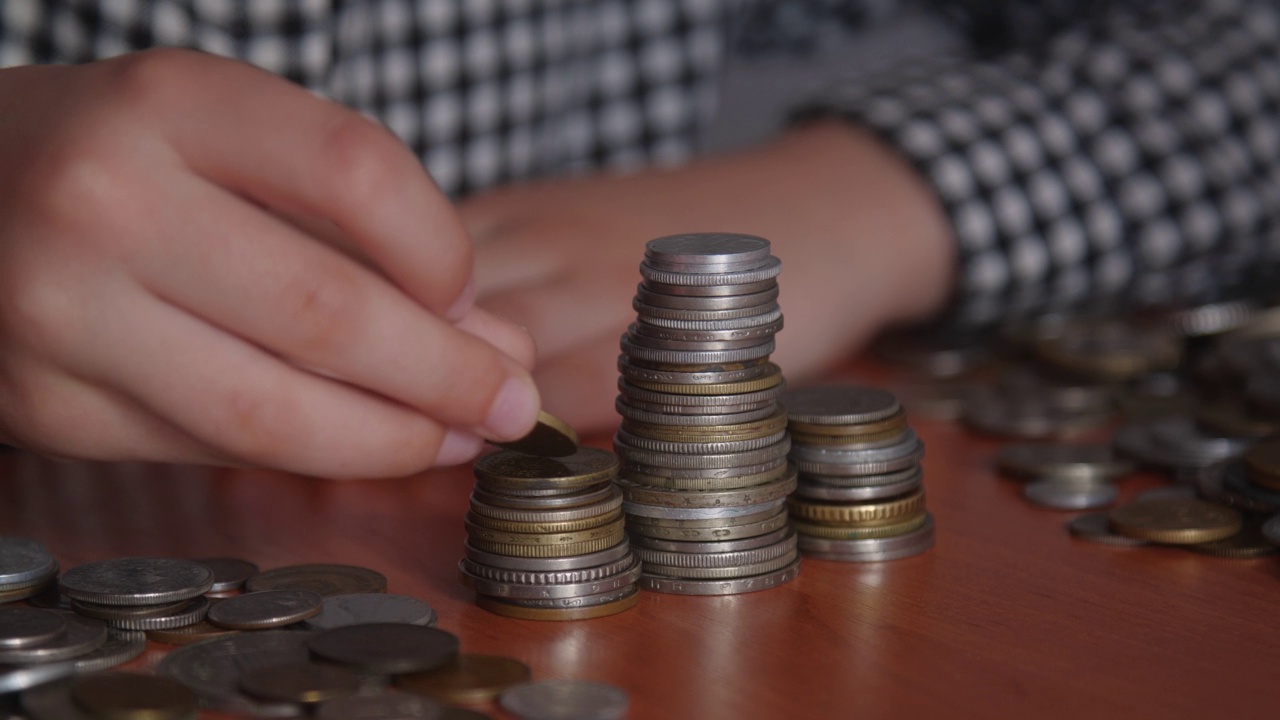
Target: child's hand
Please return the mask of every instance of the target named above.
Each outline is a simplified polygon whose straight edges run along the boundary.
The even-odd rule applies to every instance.
[[[329,477],[403,475],[437,464],[463,461],[480,449],[478,436],[513,440],[531,428],[540,402],[528,373],[534,349],[522,330],[471,309],[471,251],[464,228],[410,151],[385,130],[356,113],[247,65],[191,52],[164,49],[81,66],[23,67],[0,73],[0,439],[50,453],[102,459],[128,458],[258,465]]]

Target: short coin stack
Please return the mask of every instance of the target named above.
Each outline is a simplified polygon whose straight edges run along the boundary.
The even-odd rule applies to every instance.
[[[542,457],[504,449],[479,458],[474,465],[476,484],[465,523],[468,538],[459,568],[465,582],[475,590],[479,607],[501,615],[531,620],[573,620],[604,617],[636,605],[641,564],[628,545],[621,508],[622,494],[611,482],[618,475],[619,462],[613,452],[582,446],[566,457]]]
[[[795,577],[800,566],[795,537],[787,523],[784,498],[795,488],[796,472],[787,462],[786,413],[777,402],[785,385],[780,369],[768,360],[783,324],[776,278],[782,266],[763,237],[733,234],[689,234],[661,238],[648,242],[634,305],[639,317],[621,340],[618,410],[624,419],[613,443],[622,461],[619,485],[635,552],[645,563],[640,587],[663,592],[698,595],[734,594],[772,588]]]
[[[825,386],[789,392],[784,397],[793,443],[790,457],[801,473],[795,494],[789,501],[789,510],[799,538],[799,548],[810,556],[832,560],[862,562],[890,560],[919,554],[934,544],[934,521],[925,508],[922,470],[923,444],[907,423],[902,406],[894,395],[881,389],[852,386]]]

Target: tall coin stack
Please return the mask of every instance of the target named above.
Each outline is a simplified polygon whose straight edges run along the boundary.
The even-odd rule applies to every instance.
[[[465,523],[468,538],[459,568],[466,582],[475,590],[479,607],[504,616],[536,620],[573,620],[604,617],[636,605],[641,564],[629,548],[621,510],[622,494],[612,483],[618,472],[619,462],[613,452],[582,446],[567,457],[541,457],[503,449],[478,459],[474,466],[476,482]]]
[[[639,586],[656,591],[694,595],[720,595],[750,592],[778,586],[798,575],[799,559],[795,535],[787,521],[785,500],[796,485],[796,471],[787,461],[786,412],[777,401],[785,386],[779,367],[769,362],[775,335],[783,326],[776,278],[782,266],[763,237],[733,234],[688,234],[649,241],[633,306],[639,315],[621,341],[618,411],[624,418],[613,442],[623,464],[617,484],[624,494],[623,508],[634,551],[645,563]]]
[[[907,423],[902,406],[894,395],[881,389],[852,386],[827,386],[789,392],[783,399],[788,412],[792,443],[791,458],[800,472],[797,490],[788,503],[801,550],[813,557],[841,561],[866,562],[898,559],[924,552],[934,544],[934,521],[925,508],[922,470],[923,444]]]

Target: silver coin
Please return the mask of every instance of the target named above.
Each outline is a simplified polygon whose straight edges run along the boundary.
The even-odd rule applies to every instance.
[[[629,515],[677,520],[727,520],[761,513],[783,506],[786,497],[761,503],[748,505],[712,508],[688,508],[659,506],[637,503],[623,502],[623,511]]]
[[[1094,480],[1111,480],[1130,473],[1136,469],[1134,463],[1127,459],[1118,457],[1111,446],[1104,444],[1029,443],[1008,445],[1000,449],[997,458],[997,464],[1002,471],[1018,477]]]
[[[716,469],[752,466],[776,462],[786,457],[791,450],[791,440],[784,432],[781,439],[768,446],[750,450],[720,454],[689,455],[689,454],[644,450],[621,442],[617,435],[614,439],[614,450],[626,460],[624,467],[642,465],[673,469]]]
[[[779,557],[758,562],[724,567],[698,567],[663,565],[646,562],[644,566],[644,576],[649,577],[663,577],[688,580],[710,580],[735,579],[765,575],[783,570],[798,558],[798,551],[794,546]]]
[[[676,350],[718,350],[745,347],[770,339],[784,328],[786,322],[779,310],[769,322],[748,324],[742,327],[714,327],[709,329],[681,328],[652,324],[641,321],[629,326],[633,341],[651,347]]]
[[[807,480],[807,476],[802,477],[795,491],[796,497],[839,502],[860,502],[891,497],[913,492],[922,486],[922,470],[916,467],[906,479],[893,483],[878,485],[843,487],[821,484]]]
[[[725,384],[752,380],[781,372],[777,365],[767,362],[729,370],[711,370],[695,372],[678,371],[649,368],[634,364],[626,355],[619,355],[617,366],[622,377],[634,381],[674,385],[700,385]]]
[[[324,599],[320,613],[304,622],[303,627],[308,629],[323,630],[358,624],[393,622],[434,627],[437,621],[437,613],[430,605],[416,598],[402,595],[373,593],[331,596]]]
[[[473,491],[472,498],[490,507],[520,511],[565,510],[580,507],[586,507],[608,500],[616,491],[608,480],[599,484],[589,486],[576,492],[553,496],[527,497],[510,496],[500,492],[492,493],[477,486]]]
[[[768,546],[783,540],[794,531],[788,525],[758,536],[740,539],[721,541],[689,541],[669,540],[636,535],[631,536],[632,548],[646,548],[657,551],[688,553],[719,553],[745,551]]]
[[[622,395],[628,404],[638,410],[656,414],[660,417],[666,417],[686,415],[704,416],[709,415],[734,415],[761,411],[766,417],[775,414],[780,407],[775,399],[767,399],[749,403],[729,405],[717,405],[695,406],[675,404],[652,403],[638,400]]]
[[[653,549],[637,545],[632,550],[646,565],[646,570],[653,565],[680,568],[723,568],[756,564],[766,562],[784,556],[792,555],[796,547],[796,534],[792,531],[773,543],[760,547],[720,552],[682,552]]]
[[[557,599],[596,595],[633,586],[641,573],[641,560],[633,557],[631,565],[619,573],[611,576],[576,583],[556,584],[525,584],[505,582],[489,579],[469,572],[465,560],[459,563],[459,571],[470,579],[471,585],[476,592],[493,597],[516,599]]]
[[[905,427],[893,436],[870,440],[866,439],[852,439],[837,443],[815,443],[795,437],[793,432],[793,443],[796,448],[811,448],[816,451],[849,451],[874,450],[888,448],[908,441],[910,437],[911,427]],[[849,436],[853,438],[857,438],[860,436]]]
[[[194,561],[166,558],[151,558],[135,557],[99,561],[71,568],[60,579],[61,592],[71,599],[110,605],[152,605],[192,598],[207,592],[212,586],[214,577],[211,569]]]
[[[780,291],[775,282],[770,282],[768,287],[757,292],[749,293],[708,296],[699,296],[684,294],[669,294],[652,291],[643,284],[638,284],[632,307],[640,314],[641,308],[656,309],[678,312],[703,313],[735,312],[746,309],[753,309],[776,303]],[[705,319],[715,319],[716,316],[709,316]],[[692,314],[690,318],[698,317]]]
[[[671,393],[649,390],[633,385],[620,377],[617,385],[620,392],[627,402],[639,407],[649,404],[661,406],[675,405],[698,406],[725,406],[750,405],[775,400],[785,392],[785,380],[780,380],[776,386],[756,391],[726,395],[700,395]],[[697,410],[691,410],[686,414],[710,414]]]
[[[70,601],[71,609],[81,615],[105,621],[114,620],[128,620],[141,618],[162,617],[167,617],[186,609],[193,600],[181,600],[176,602],[157,605],[125,606],[104,605],[79,601]]]
[[[285,630],[246,633],[214,638],[174,649],[162,658],[156,668],[157,673],[181,682],[197,694],[203,709],[262,717],[296,717],[304,714],[301,706],[289,703],[269,703],[257,701],[239,692],[239,684],[243,676],[261,668],[309,661],[308,643],[316,634],[311,632]]]
[[[649,424],[679,427],[699,427],[735,425],[761,420],[777,414],[780,410],[777,403],[770,403],[759,409],[746,412],[725,414],[670,415],[641,409],[627,404],[624,398],[620,397],[615,401],[615,407],[619,414],[626,419]]]
[[[211,608],[208,613],[208,622],[221,627],[239,630],[259,630],[284,626],[314,617],[321,612],[323,598],[310,590],[283,589],[254,592],[227,599]]]
[[[780,307],[775,303],[748,315],[745,309],[736,312],[744,313],[738,317],[718,319],[698,319],[686,317],[674,318],[653,316],[643,313],[638,315],[639,327],[646,326],[674,331],[699,332],[705,331],[720,332],[762,327],[782,322],[783,317]]]
[[[166,630],[183,627],[195,624],[203,620],[211,607],[211,602],[204,596],[194,598],[188,601],[177,611],[169,615],[162,616],[118,617],[103,620],[110,628],[135,631],[158,630]]]
[[[632,462],[626,455],[630,451],[623,451],[622,470],[618,476],[626,478],[632,474],[686,480],[711,479],[720,479],[760,475],[787,466],[786,456],[756,464],[731,467],[687,468],[673,468]]]
[[[107,641],[95,651],[74,658],[71,662],[76,672],[81,674],[97,672],[123,664],[141,656],[146,649],[146,635],[142,632],[112,629],[108,631]]]
[[[90,652],[100,647],[106,642],[108,635],[107,625],[95,619],[81,617],[67,611],[49,611],[59,614],[65,622],[65,630],[53,639],[38,645],[28,647],[0,649],[0,663],[27,664],[57,662],[71,659]]]
[[[464,557],[461,562],[466,574],[496,582],[524,585],[565,585],[589,582],[614,576],[630,568],[634,561],[633,556],[629,554],[623,558],[603,565],[575,570],[551,572],[520,571],[486,566]]]
[[[800,472],[826,476],[836,476],[883,475],[910,468],[918,464],[924,458],[924,444],[917,439],[903,454],[884,460],[869,460],[865,462],[847,463],[837,463],[826,461],[817,462],[809,460],[792,459]]]
[[[896,437],[893,445],[861,449],[845,449],[840,446],[810,445],[797,443],[793,448],[790,456],[793,460],[804,461],[810,464],[852,465],[868,463],[889,462],[913,454],[921,443],[914,430],[908,427],[902,434]]]
[[[699,268],[712,268],[722,265],[762,264],[770,257],[770,243],[767,239],[752,235],[733,233],[690,233],[660,237],[647,242],[645,248],[645,259],[656,267],[670,269],[668,265],[689,265]],[[693,272],[720,272],[713,269],[693,270]]]
[[[1147,465],[1164,468],[1200,468],[1240,456],[1253,441],[1237,438],[1224,438],[1209,436],[1200,431],[1192,417],[1181,415],[1125,425],[1116,432],[1113,438],[1113,445],[1118,452]]]
[[[812,387],[788,391],[783,397],[781,403],[786,407],[791,421],[819,425],[854,425],[877,421],[895,415],[901,408],[899,401],[890,393],[881,389],[848,385]]]
[[[478,515],[490,518],[512,522],[533,522],[548,523],[569,522],[606,515],[618,509],[622,500],[621,492],[611,485],[602,501],[556,509],[526,509],[497,506],[486,503],[479,499],[474,491],[470,500],[470,509]]]
[[[54,662],[23,667],[19,666],[0,665],[0,698],[9,693],[15,693],[27,690],[74,674],[76,670],[75,665],[70,662]],[[0,711],[1,718],[4,712]]]
[[[706,508],[726,508],[740,506],[752,506],[786,496],[795,490],[797,482],[797,472],[793,469],[777,480],[760,485],[724,490],[700,491],[662,489],[633,483],[621,478],[614,480],[624,493],[624,508],[630,503],[685,509]]]
[[[1118,490],[1115,485],[1107,483],[1073,481],[1056,479],[1046,479],[1032,482],[1024,487],[1023,494],[1026,499],[1041,507],[1060,510],[1081,510],[1107,506],[1115,502],[1118,495]]]
[[[750,295],[764,292],[777,287],[777,279],[766,279],[758,282],[721,285],[684,285],[670,284],[646,280],[643,285],[652,292],[672,296],[687,296],[700,298],[730,296]]]
[[[46,578],[57,571],[57,563],[40,542],[32,539],[15,537],[0,537],[0,592],[19,589],[40,583]]]
[[[54,639],[66,629],[66,621],[56,612],[41,609],[20,607],[8,608],[0,606],[0,649],[22,648],[41,644]]]
[[[595,607],[629,599],[638,594],[638,588],[634,583],[597,594],[575,596],[559,598],[519,598],[484,596],[496,602],[517,607],[537,609],[571,609]]]
[[[925,522],[922,526],[910,532],[892,537],[855,540],[835,540],[801,536],[798,544],[806,557],[839,562],[882,562],[902,559],[924,553],[934,546],[936,537],[935,524],[931,515],[927,514]]]
[[[445,720],[446,707],[433,700],[419,696],[396,692],[384,692],[379,694],[367,695],[356,695],[329,700],[318,705],[314,716],[320,720]]]
[[[707,596],[742,594],[775,588],[798,577],[802,561],[798,558],[790,564],[776,571],[753,577],[702,580],[674,578],[643,574],[638,584],[643,589],[671,594]]]
[[[243,559],[226,557],[212,557],[210,558],[200,558],[195,561],[210,568],[214,574],[214,582],[209,591],[219,593],[234,591],[243,588],[248,579],[259,572],[258,565]]]
[[[1267,540],[1276,545],[1280,546],[1280,515],[1275,515],[1267,520],[1262,527],[1262,533]]]
[[[21,705],[32,720],[99,720],[97,717],[85,711],[73,698],[71,694],[72,681],[68,679],[32,687],[21,694]]]
[[[968,427],[979,432],[996,436],[1028,440],[1036,440],[1071,436],[1103,427],[1111,421],[1112,411],[1100,412],[1096,411],[1082,412],[1064,410],[1051,404],[1047,398],[1036,396],[1010,398],[987,389],[979,388],[970,391],[966,396],[963,420]]]
[[[807,472],[802,472],[799,479],[803,482],[809,482],[822,487],[836,487],[843,488],[868,487],[897,484],[914,478],[923,471],[918,464],[914,464],[904,469],[881,474],[845,476],[830,475]]]
[[[1109,512],[1100,512],[1077,516],[1067,523],[1068,530],[1074,536],[1087,541],[1114,546],[1135,547],[1149,545],[1148,541],[1119,534],[1112,530],[1110,525]]]
[[[634,342],[629,334],[624,334],[620,341],[621,351],[630,357],[641,361],[675,365],[707,365],[755,360],[767,357],[775,351],[775,342],[771,339],[760,344],[738,349],[692,351],[694,350],[670,350],[653,348]]]
[[[502,692],[497,701],[503,709],[524,720],[620,720],[626,715],[629,704],[628,694],[620,688],[605,683],[575,680],[546,680],[514,686]]]
[[[745,523],[735,518],[731,524],[723,521],[710,521],[718,523],[710,527],[682,527],[683,521],[667,525],[640,524],[635,517],[628,518],[627,531],[633,543],[640,544],[644,541],[653,540],[691,546],[715,545],[767,536],[788,527],[788,518],[785,507],[764,519],[755,519]]]
[[[608,549],[594,553],[557,558],[522,558],[481,551],[471,546],[469,542],[464,542],[464,555],[473,561],[491,567],[522,571],[549,572],[567,571],[599,566],[618,560],[629,554],[630,550],[629,544],[624,541]]]
[[[749,269],[717,273],[673,272],[656,268],[647,261],[641,263],[640,268],[641,275],[650,287],[661,286],[677,286],[694,287],[751,285],[772,280],[778,276],[782,269],[782,261],[776,257],[769,256],[759,266]]]

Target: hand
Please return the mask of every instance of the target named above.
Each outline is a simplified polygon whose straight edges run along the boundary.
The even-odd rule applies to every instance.
[[[461,462],[479,451],[480,438],[514,439],[529,431],[540,403],[530,379],[533,347],[524,331],[472,308],[470,246],[451,205],[435,188],[412,153],[388,132],[357,114],[248,65],[190,52],[163,49],[81,66],[26,67],[0,71],[0,241],[0,441],[69,456],[256,465],[328,477],[405,475],[437,463]]]
[[[635,315],[631,305],[646,240],[665,235],[701,231],[743,232],[767,237],[785,266],[779,279],[785,323],[774,357],[791,380],[801,380],[849,355],[883,325],[923,318],[937,311],[948,295],[954,257],[945,216],[925,184],[904,161],[867,134],[841,122],[827,121],[798,129],[769,146],[730,156],[701,160],[675,170],[650,170],[626,177],[603,175],[506,189],[463,203],[460,213],[475,242],[479,305],[529,328],[539,347],[539,366],[535,374],[547,408],[586,432],[614,426],[618,340]]]

